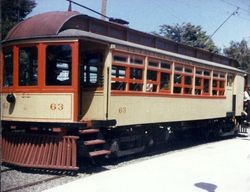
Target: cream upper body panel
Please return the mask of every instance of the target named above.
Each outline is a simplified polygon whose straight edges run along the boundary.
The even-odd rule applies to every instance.
[[[15,99],[15,103],[9,103],[6,99],[8,94],[4,93],[1,97],[2,105],[1,116],[2,120],[19,121],[45,122],[73,122],[73,112],[74,108],[73,101],[73,94],[69,93],[14,93]]]

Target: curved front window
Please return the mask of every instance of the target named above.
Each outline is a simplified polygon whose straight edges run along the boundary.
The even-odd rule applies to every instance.
[[[53,42],[51,43],[22,44],[18,45],[8,46],[2,48],[2,62],[3,62],[1,83],[3,88],[8,88],[9,92],[11,87],[11,89],[20,91],[23,89],[35,90],[39,91],[47,89],[51,90],[55,86],[65,86],[72,90],[73,78],[72,80],[73,64],[72,66],[73,59],[72,54],[73,50],[78,51],[76,45],[78,44],[68,43],[59,43]]]

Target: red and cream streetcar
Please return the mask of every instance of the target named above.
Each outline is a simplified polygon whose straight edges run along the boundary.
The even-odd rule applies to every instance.
[[[121,156],[140,152],[151,146],[166,142],[171,134],[179,135],[184,134],[188,131],[196,135],[215,136],[234,134],[238,129],[243,108],[244,71],[232,67],[236,61],[226,57],[191,47],[135,30],[121,24],[101,20],[84,15],[74,11],[62,12],[57,11],[40,14],[29,18],[16,25],[9,33],[2,43],[1,60],[2,93],[1,98],[2,140],[2,156],[3,162],[23,167],[70,170],[77,170],[84,159],[105,156]]]

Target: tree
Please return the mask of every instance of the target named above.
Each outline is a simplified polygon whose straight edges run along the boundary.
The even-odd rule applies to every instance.
[[[2,35],[1,33],[1,38],[4,39],[10,29],[16,24],[24,19],[32,10],[36,5],[36,4],[35,0],[1,0],[1,12],[2,10],[1,24],[2,30],[1,28]]]
[[[250,47],[248,47],[247,41],[243,39],[241,42],[237,42],[231,41],[229,47],[223,49],[224,54],[227,56],[237,60],[239,63],[241,68],[250,72]]]
[[[153,33],[157,35],[163,36],[176,42],[179,43],[185,44],[190,46],[204,49],[208,50],[211,52],[216,53],[220,52],[220,48],[216,47],[212,39],[207,35],[205,31],[203,31],[201,26],[200,25],[196,26],[191,24],[192,23],[185,23],[181,24],[177,24],[172,26],[170,25],[161,25],[160,28],[159,33],[155,32]]]

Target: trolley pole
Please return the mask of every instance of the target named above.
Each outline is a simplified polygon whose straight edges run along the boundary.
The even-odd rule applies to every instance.
[[[102,16],[101,14],[101,19],[104,20],[107,18],[103,16],[106,16],[107,4],[107,0],[102,0],[102,7],[101,12]]]

